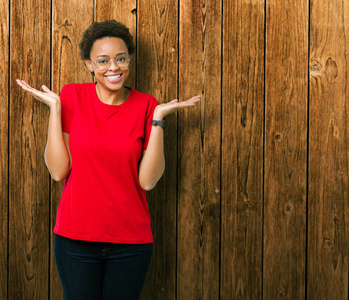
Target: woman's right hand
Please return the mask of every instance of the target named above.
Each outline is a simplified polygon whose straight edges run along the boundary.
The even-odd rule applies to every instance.
[[[49,89],[49,88],[44,85],[41,87],[43,91],[44,92],[35,89],[27,84],[25,81],[17,79],[16,81],[19,86],[23,87],[21,88],[31,95],[36,99],[44,103],[50,107],[50,108],[55,105],[60,104],[60,97]]]

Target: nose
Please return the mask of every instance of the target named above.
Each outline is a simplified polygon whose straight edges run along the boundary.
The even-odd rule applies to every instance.
[[[115,59],[111,59],[110,62],[110,63],[109,69],[116,70],[114,69],[119,69],[119,68],[116,64],[116,60]]]

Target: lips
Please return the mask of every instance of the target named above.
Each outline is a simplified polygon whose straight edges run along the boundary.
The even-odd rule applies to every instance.
[[[114,83],[119,82],[122,78],[122,74],[116,74],[114,75],[109,75],[105,76],[106,80],[109,82]]]

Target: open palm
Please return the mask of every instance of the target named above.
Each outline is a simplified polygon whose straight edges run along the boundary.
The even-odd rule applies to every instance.
[[[201,95],[198,95],[193,97],[188,100],[179,102],[177,101],[179,100],[175,99],[167,103],[161,104],[157,106],[154,112],[154,115],[163,118],[168,115],[172,113],[180,110],[184,108],[195,106],[197,102],[201,100]]]
[[[49,89],[49,88],[44,85],[41,87],[43,91],[40,91],[35,89],[26,83],[25,81],[17,79],[16,81],[19,86],[23,87],[21,88],[31,95],[36,99],[44,103],[50,107],[60,102],[60,97]]]

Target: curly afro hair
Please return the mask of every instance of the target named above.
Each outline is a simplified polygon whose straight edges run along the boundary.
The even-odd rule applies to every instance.
[[[115,20],[107,20],[102,22],[94,22],[83,32],[81,40],[79,44],[80,52],[80,56],[82,60],[89,59],[91,50],[95,41],[101,39],[108,37],[114,37],[121,38],[125,43],[131,56],[134,53],[135,49],[133,42],[133,37],[130,33],[128,28],[122,23]]]

